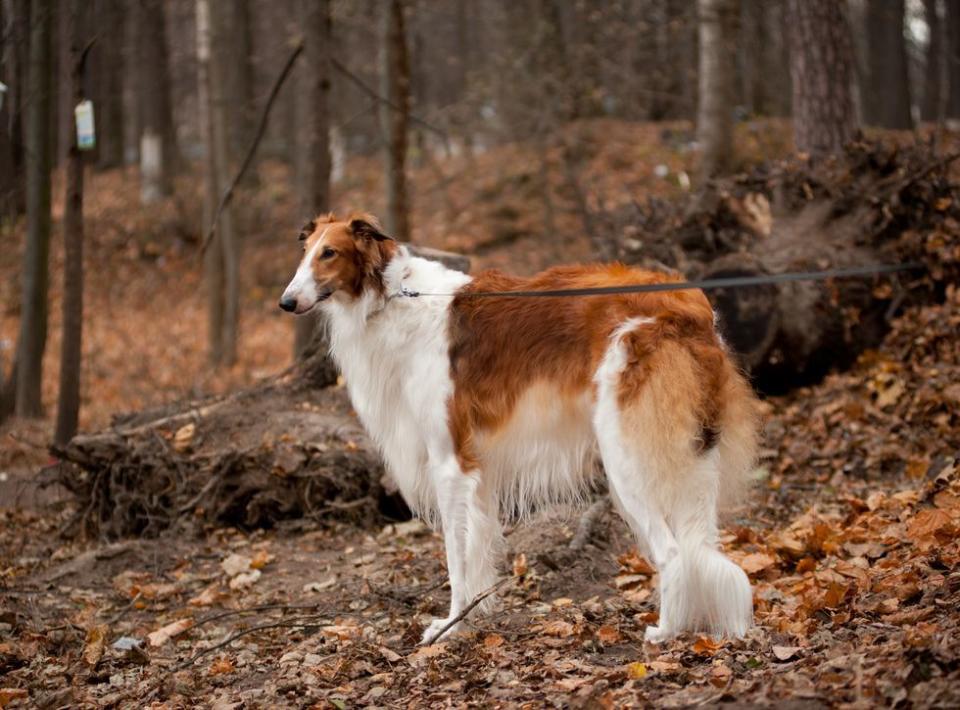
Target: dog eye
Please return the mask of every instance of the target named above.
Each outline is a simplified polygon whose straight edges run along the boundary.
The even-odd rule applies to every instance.
[[[321,259],[329,259],[335,256],[337,252],[333,249],[329,247],[325,247],[320,256]]]

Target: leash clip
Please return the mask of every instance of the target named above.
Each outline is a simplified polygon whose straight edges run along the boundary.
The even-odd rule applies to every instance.
[[[410,290],[405,286],[401,286],[400,290],[398,295],[411,298],[418,297],[421,295],[418,291]]]

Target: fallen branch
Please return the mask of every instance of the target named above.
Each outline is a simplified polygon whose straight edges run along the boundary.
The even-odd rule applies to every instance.
[[[512,581],[514,577],[504,577],[492,586],[479,594],[457,615],[446,623],[443,628],[429,641],[432,643],[443,636],[444,634],[461,621],[475,608],[483,601],[494,593],[507,582]]]
[[[575,551],[583,549],[589,540],[595,527],[607,512],[610,506],[610,500],[608,496],[604,495],[595,501],[587,510],[581,518],[579,522],[577,531],[569,544],[569,549]]]

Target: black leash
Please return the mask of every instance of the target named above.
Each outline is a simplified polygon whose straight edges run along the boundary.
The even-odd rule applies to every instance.
[[[494,297],[566,297],[661,292],[697,289],[710,290],[725,288],[735,288],[800,281],[817,281],[838,278],[850,278],[917,270],[925,268],[921,262],[912,262],[901,265],[884,264],[816,271],[794,272],[757,276],[726,277],[691,281],[658,283],[532,291],[497,291],[450,293],[423,293],[403,288],[399,295],[409,297],[433,296]]]

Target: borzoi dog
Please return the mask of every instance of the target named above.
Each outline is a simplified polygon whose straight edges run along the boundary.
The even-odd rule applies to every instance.
[[[688,630],[740,637],[752,624],[752,594],[747,575],[718,549],[717,507],[745,481],[756,447],[756,400],[749,385],[731,361],[717,332],[712,308],[700,290],[576,297],[478,297],[476,293],[566,289],[666,282],[675,277],[616,264],[552,268],[526,280],[491,270],[470,276],[416,256],[382,232],[375,219],[365,214],[340,220],[329,214],[310,223],[302,234],[303,258],[279,305],[299,315],[320,307],[327,316],[332,356],[341,368],[354,408],[379,449],[404,498],[418,515],[442,526],[451,594],[449,617],[432,621],[422,639],[431,644],[474,598],[495,583],[502,542],[500,515],[524,513],[550,502],[582,500],[600,460],[615,506],[660,574],[660,623],[645,630],[645,639],[656,642]]]

